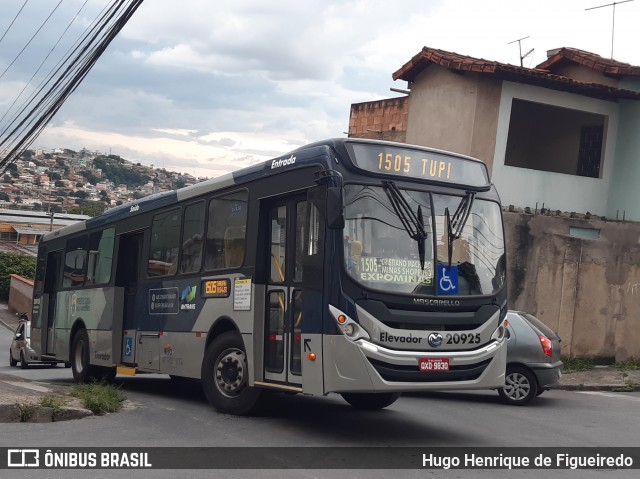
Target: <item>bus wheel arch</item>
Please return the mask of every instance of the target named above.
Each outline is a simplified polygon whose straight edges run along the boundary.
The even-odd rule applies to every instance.
[[[112,382],[116,375],[116,369],[112,367],[107,367],[91,365],[90,357],[90,343],[88,333],[84,323],[79,319],[72,328],[69,360],[73,375],[74,381],[78,383],[87,383],[93,381]]]
[[[239,335],[241,335],[234,321],[230,318],[226,316],[221,316],[213,323],[207,335],[205,349],[219,336],[225,333],[234,332]]]
[[[244,343],[238,331],[234,329],[212,336],[212,340],[208,343],[203,360],[201,372],[201,379],[203,390],[208,401],[218,412],[239,415],[251,414],[257,407],[262,394],[262,390],[248,385],[249,372]]]

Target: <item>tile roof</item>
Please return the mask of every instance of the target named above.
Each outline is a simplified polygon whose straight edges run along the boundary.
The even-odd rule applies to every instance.
[[[640,77],[640,66],[636,66],[610,59],[604,58],[596,54],[575,48],[567,47],[549,51],[550,54],[548,59],[535,68],[552,71],[568,63],[576,63],[609,76],[618,77],[627,76]]]
[[[392,75],[393,80],[401,79],[410,82],[414,81],[421,72],[430,65],[435,64],[459,73],[470,72],[493,76],[499,79],[534,85],[557,90],[565,91],[607,100],[615,100],[624,98],[640,100],[640,92],[622,89],[596,83],[583,82],[552,73],[548,70],[540,68],[527,68],[458,54],[427,47],[423,47],[421,51]]]

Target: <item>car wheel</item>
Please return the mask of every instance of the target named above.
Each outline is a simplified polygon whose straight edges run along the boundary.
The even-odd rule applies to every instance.
[[[18,361],[14,359],[12,355],[11,350],[10,351],[10,366],[13,367],[17,366],[18,362]]]
[[[507,404],[520,406],[527,404],[536,397],[538,390],[537,380],[532,372],[524,368],[516,366],[508,366],[505,378],[505,386],[499,389],[498,392],[503,401]]]
[[[25,358],[24,353],[22,350],[20,353],[20,367],[23,369],[27,369],[28,365],[28,364]]]
[[[251,414],[258,407],[263,390],[248,385],[248,368],[246,355],[241,337],[236,332],[227,332],[214,339],[206,349],[201,370],[201,380],[203,389],[208,401],[218,412],[239,415]]]
[[[382,409],[392,404],[400,397],[400,393],[341,393],[342,397],[354,408],[362,410],[375,410]]]

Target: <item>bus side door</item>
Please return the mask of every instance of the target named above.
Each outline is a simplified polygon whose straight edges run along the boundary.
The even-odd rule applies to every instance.
[[[306,195],[299,194],[280,198],[263,204],[262,217],[268,217],[268,235],[269,245],[265,260],[269,262],[266,298],[264,377],[266,381],[295,386],[302,386],[301,354],[302,294],[302,233],[305,221],[307,204]]]
[[[305,393],[323,394],[322,353],[322,322],[324,239],[324,187],[313,187],[305,193],[278,198],[263,205],[262,215],[268,217],[268,246],[265,260],[269,263],[265,311],[264,376],[266,381],[302,388]]]

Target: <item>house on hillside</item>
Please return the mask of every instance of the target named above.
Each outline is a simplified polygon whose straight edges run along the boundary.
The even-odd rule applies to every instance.
[[[595,54],[572,48],[562,48],[549,51],[547,60],[534,68],[526,68],[425,47],[392,75],[393,79],[408,81],[408,97],[351,105],[350,136],[385,138],[400,135],[397,123],[388,114],[376,123],[375,114],[393,100],[395,109],[406,110],[406,142],[449,150],[479,158],[487,164],[504,203],[522,207],[544,206],[554,210],[570,211],[640,221],[640,204],[636,187],[640,179],[640,67],[603,58]]]

